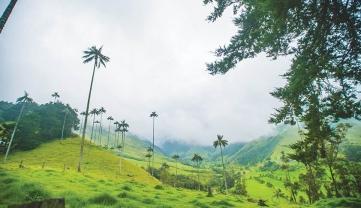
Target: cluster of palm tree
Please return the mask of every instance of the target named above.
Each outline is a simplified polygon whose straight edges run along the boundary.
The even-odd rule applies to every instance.
[[[228,191],[226,174],[226,171],[223,153],[224,148],[228,145],[228,141],[222,137],[224,136],[222,135],[217,135],[217,138],[213,143],[214,148],[220,148],[221,155],[221,159],[223,171],[223,177],[226,194]],[[201,185],[200,178],[200,172],[201,164],[203,160],[202,156],[196,153],[194,153],[193,158],[192,156],[191,161],[195,163],[194,167],[197,169],[197,172],[198,190],[200,190],[200,183]],[[153,142],[153,147],[151,146],[147,147],[145,157],[147,158],[148,162],[148,171],[150,171],[152,175],[153,175],[153,173],[154,165],[152,168],[150,164],[151,163],[151,159],[154,155],[154,144]],[[177,186],[178,174],[178,164],[180,157],[178,154],[174,154],[172,157],[175,163],[175,182],[174,186],[176,187]],[[154,128],[153,126],[153,130],[154,132]]]
[[[129,124],[124,120],[123,120],[120,122],[117,121],[113,123],[116,125],[115,129],[115,133],[116,137],[115,138],[116,142],[116,146],[118,149],[122,149],[124,153],[125,147],[125,133],[128,132]],[[121,141],[119,144],[119,134],[121,134]]]
[[[103,114],[107,112],[106,111],[104,107],[100,107],[99,109],[95,108],[90,111],[90,115],[94,116],[93,117],[91,132],[90,140],[92,143],[93,139],[95,144],[96,142],[97,139],[100,145],[102,145],[102,141],[101,138],[103,134],[102,121]],[[95,120],[99,114],[100,116],[100,120]],[[85,114],[86,113],[82,114],[85,115]]]

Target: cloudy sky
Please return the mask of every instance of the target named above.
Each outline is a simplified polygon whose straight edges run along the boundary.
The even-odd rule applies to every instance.
[[[106,69],[102,68],[96,71],[95,80],[91,103],[92,107],[104,106],[108,113],[118,120],[126,119],[130,125],[130,131],[144,138],[151,138],[151,120],[148,115],[155,110],[159,115],[156,123],[156,136],[159,143],[167,139],[175,139],[198,144],[209,144],[217,134],[224,134],[231,142],[252,140],[262,135],[271,133],[274,127],[266,122],[275,107],[279,106],[279,102],[268,94],[276,87],[282,86],[284,82],[279,75],[286,71],[290,63],[290,58],[283,58],[273,61],[263,55],[240,63],[237,68],[225,75],[212,76],[207,73],[205,63],[215,59],[211,52],[220,45],[226,44],[236,29],[232,24],[230,11],[214,24],[204,20],[213,8],[203,5],[202,0],[95,0],[61,1],[26,0],[18,2],[0,37],[0,100],[15,101],[26,89],[37,103],[49,102],[52,92],[58,91],[62,101],[84,110],[90,82],[92,66],[81,62],[82,51],[93,45],[104,46],[104,54],[111,57]],[[1,0],[0,5],[1,14],[10,0]]]

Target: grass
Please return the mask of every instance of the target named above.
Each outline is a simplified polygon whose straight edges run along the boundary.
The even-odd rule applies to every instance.
[[[217,194],[213,197],[206,197],[207,193],[171,187],[163,184],[149,175],[145,170],[127,160],[121,160],[122,170],[119,174],[119,157],[112,152],[99,147],[87,144],[85,150],[85,159],[82,173],[78,173],[76,169],[79,153],[79,139],[69,139],[61,141],[55,141],[42,145],[38,148],[30,151],[13,153],[9,156],[9,161],[5,164],[0,164],[0,190],[5,190],[0,192],[0,207],[6,207],[7,205],[38,200],[50,197],[65,197],[67,207],[187,207],[199,207],[199,205],[206,207],[214,207],[213,203],[228,203],[232,204],[236,207],[257,207],[257,204],[248,202],[246,200],[240,201],[238,197],[229,195]],[[19,164],[22,159],[25,168],[19,168]],[[45,165],[44,170],[41,166],[45,160]]]
[[[230,194],[226,195],[213,191],[213,197],[207,197],[207,192],[203,192],[171,187],[161,183],[146,172],[140,164],[131,159],[121,159],[114,151],[95,146],[88,143],[85,148],[83,171],[79,174],[76,169],[79,153],[79,139],[75,138],[43,144],[36,149],[30,151],[11,153],[8,162],[0,165],[0,207],[8,207],[6,205],[39,200],[51,197],[64,197],[66,201],[66,207],[154,207],[211,207],[258,207],[257,203],[259,199],[263,199],[271,207],[300,207],[300,205],[292,204],[285,198],[274,198],[274,189],[279,188],[288,196],[288,192],[284,188],[282,179],[286,176],[281,170],[272,171],[260,171],[257,166],[250,167],[244,170],[246,174],[247,197],[239,196]],[[356,199],[343,198],[339,199],[321,200],[311,207],[360,207],[361,201]],[[296,178],[302,169],[291,172],[291,177]],[[211,170],[202,169],[202,175],[210,174]],[[23,161],[24,168],[19,168],[19,161]],[[193,171],[192,167],[183,165]],[[46,165],[42,168],[44,161]],[[272,185],[267,187],[267,183]]]

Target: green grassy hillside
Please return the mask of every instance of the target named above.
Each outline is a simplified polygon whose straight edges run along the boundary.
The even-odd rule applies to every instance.
[[[79,139],[68,139],[61,141],[55,141],[42,145],[38,148],[30,151],[14,153],[10,155],[8,163],[0,165],[0,206],[4,207],[9,204],[38,200],[50,197],[65,197],[66,201],[67,207],[180,207],[257,207],[255,202],[246,198],[233,196],[229,195],[217,194],[213,197],[206,197],[206,192],[193,191],[182,189],[178,189],[161,184],[141,168],[129,161],[122,159],[122,160],[110,151],[91,145],[86,145],[85,152],[83,172],[77,174],[76,169],[79,153]],[[23,168],[19,168],[20,161],[23,161]],[[119,165],[121,161],[121,170],[119,173]]]

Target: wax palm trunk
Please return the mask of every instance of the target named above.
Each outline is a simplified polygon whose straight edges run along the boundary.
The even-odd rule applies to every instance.
[[[62,127],[61,139],[64,139],[64,133],[65,125],[66,121],[67,113],[65,113]]]
[[[107,144],[108,149],[109,147],[110,133],[111,120],[110,119],[108,130],[108,133]]]
[[[223,172],[224,179],[226,194],[228,190],[226,176],[225,165],[224,164],[223,153],[222,146],[220,146],[221,154],[222,161],[223,171]]]
[[[91,95],[93,83],[95,72],[96,66],[96,62],[94,62],[93,72],[92,75],[90,88],[88,96],[86,111],[85,114],[86,112],[84,123],[82,137],[80,148],[80,157],[78,165],[78,172],[81,172],[81,165],[83,160],[84,144],[86,128],[88,116],[89,111],[89,107]]]
[[[154,151],[155,153],[154,144],[154,119],[155,119],[153,116],[153,126],[152,131],[153,129],[152,134],[153,135],[152,139],[153,137],[152,142],[152,146],[153,150],[152,155],[153,153],[152,158],[152,168],[151,175],[154,176],[154,170],[153,172],[154,166]]]
[[[11,0],[1,17],[0,20],[0,35],[2,31],[11,13],[17,2],[17,0]]]
[[[92,142],[94,131],[95,115],[93,115],[93,119],[91,133],[91,139],[90,137],[91,142]],[[84,135],[84,130],[83,133]],[[84,128],[85,128],[85,127],[84,126]],[[94,140],[95,140],[95,139],[94,138]]]
[[[17,120],[13,131],[11,137],[10,142],[9,142],[7,150],[4,158],[4,162],[6,162],[11,146],[12,143],[17,129],[18,125],[23,113],[23,111],[25,107],[25,101],[22,106]]]
[[[99,129],[98,136],[99,144],[102,145],[101,139],[102,135],[102,113],[100,116],[100,122],[99,126],[100,124]]]
[[[200,192],[200,172],[199,168],[200,170],[200,166],[199,162],[197,162],[198,170],[197,179],[198,177],[198,189]]]

